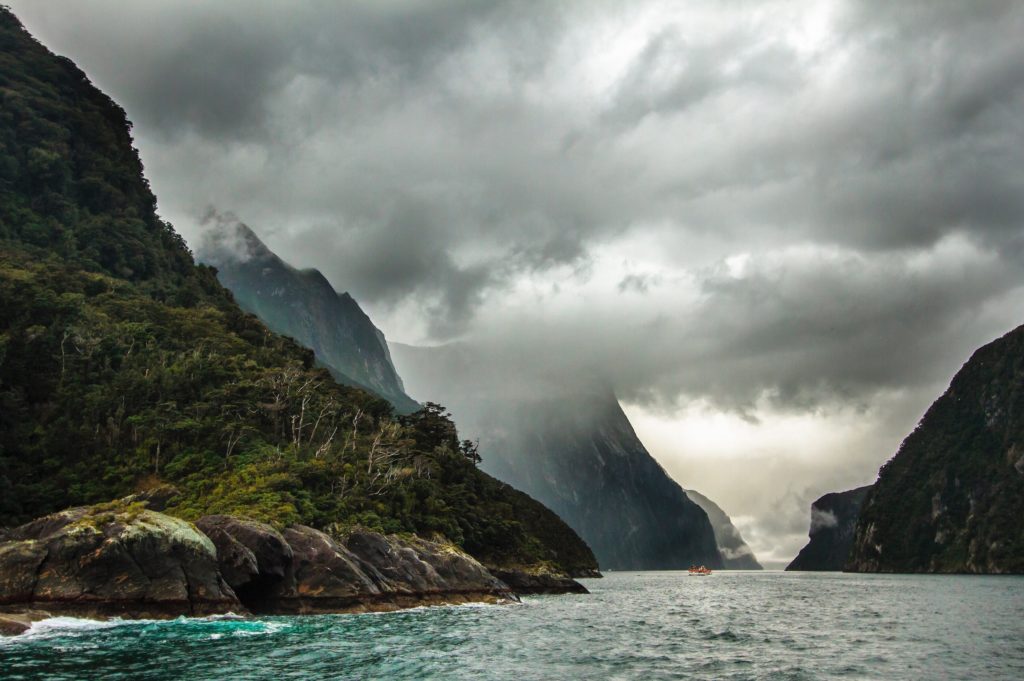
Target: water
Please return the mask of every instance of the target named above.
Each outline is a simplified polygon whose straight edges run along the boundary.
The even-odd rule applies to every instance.
[[[611,573],[603,580],[587,580],[590,596],[532,597],[519,606],[463,606],[367,615],[94,623],[64,618],[41,623],[27,636],[0,640],[0,678],[68,680],[347,679],[589,679],[1024,679],[1024,577],[961,577],[721,572],[709,578],[663,573]]]

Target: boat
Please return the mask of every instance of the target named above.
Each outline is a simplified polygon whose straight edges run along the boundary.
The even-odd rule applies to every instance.
[[[712,570],[702,565],[700,566],[691,566],[689,569],[689,576],[709,576],[712,574]]]

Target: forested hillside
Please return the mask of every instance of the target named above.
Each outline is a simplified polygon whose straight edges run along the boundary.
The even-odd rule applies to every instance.
[[[242,312],[208,267],[196,266],[182,239],[155,212],[156,201],[143,175],[124,111],[97,89],[71,61],[53,55],[30,36],[10,12],[0,8],[0,311],[0,525],[9,525],[71,505],[104,501],[169,481],[181,491],[168,511],[189,519],[208,513],[233,513],[282,525],[299,522],[325,529],[358,525],[390,532],[441,533],[484,561],[523,564],[550,563],[573,571],[596,566],[588,547],[547,508],[477,470],[473,448],[463,446],[446,411],[434,405],[406,417],[395,417],[389,404],[360,390],[340,385],[313,363],[313,353],[267,330],[256,318]]]
[[[904,440],[895,456],[882,467],[878,478],[862,505],[846,569],[855,571],[922,572],[1024,573],[1024,364],[1024,325],[976,351],[953,379],[949,388],[928,410],[915,430]]]

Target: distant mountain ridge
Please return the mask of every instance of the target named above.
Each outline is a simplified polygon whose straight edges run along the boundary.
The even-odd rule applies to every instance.
[[[385,337],[348,293],[338,293],[318,269],[295,269],[271,251],[248,226],[236,220],[219,217],[207,227],[197,252],[198,260],[216,268],[219,282],[230,290],[241,307],[260,318],[271,330],[289,336],[313,350],[317,358],[340,382],[366,389],[388,400],[400,414],[415,411],[420,405],[406,394],[402,381],[394,367]]]
[[[763,569],[750,548],[743,539],[742,535],[732,522],[731,518],[714,502],[705,496],[694,490],[685,490],[688,497],[706,512],[713,529],[717,545],[722,557],[724,569],[749,570],[759,570]]]
[[[824,495],[812,503],[809,535],[810,541],[785,569],[792,571],[842,571],[848,559],[862,503],[870,490],[871,484],[851,490]]]
[[[861,509],[847,570],[872,572],[1024,573],[1024,364],[1024,325],[977,350],[955,376],[946,392],[932,404],[914,431],[904,440],[895,456],[883,466]]]
[[[479,437],[484,470],[533,496],[554,510],[589,543],[603,569],[685,569],[696,563],[715,568],[725,567],[708,514],[674,481],[646,450],[612,392],[600,386],[572,386],[556,379],[533,383],[514,370],[496,369],[465,345],[424,348],[392,344],[396,363],[412,393],[423,399],[439,400],[451,409],[465,436]]]

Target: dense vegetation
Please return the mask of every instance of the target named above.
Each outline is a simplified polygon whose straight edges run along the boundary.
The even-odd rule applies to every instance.
[[[884,465],[861,510],[848,568],[856,570],[911,572],[1024,572],[1024,425],[1024,326],[979,349],[954,378],[947,392],[931,406],[914,432],[905,439],[895,457]]]
[[[586,545],[549,510],[477,470],[475,449],[460,442],[448,414],[435,404],[406,417],[395,417],[389,404],[360,390],[337,384],[327,372],[314,366],[313,353],[269,331],[255,318],[241,311],[210,269],[195,265],[181,238],[158,216],[122,110],[96,89],[70,61],[54,56],[29,36],[9,11],[0,8],[0,373],[0,525],[11,525],[69,505],[104,501],[169,481],[182,491],[169,511],[190,519],[208,513],[235,513],[282,525],[299,522],[330,530],[359,525],[391,532],[443,534],[486,562],[529,564],[548,562],[570,569],[593,567],[593,557]]]

